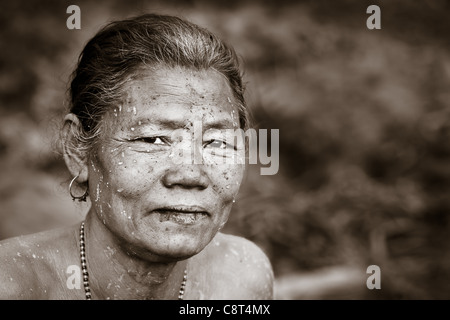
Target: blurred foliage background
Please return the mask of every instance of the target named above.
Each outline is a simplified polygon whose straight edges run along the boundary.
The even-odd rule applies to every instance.
[[[225,231],[243,236],[256,242],[269,256],[276,274],[276,299],[450,299],[449,195],[450,179],[450,53],[450,2],[445,0],[389,1],[340,0],[336,1],[236,1],[136,1],[11,1],[1,0],[0,21],[0,239],[47,229],[79,221],[88,207],[72,203],[66,189],[70,178],[57,148],[58,131],[66,106],[68,79],[83,45],[108,21],[147,12],[175,14],[208,28],[233,45],[243,60],[247,85],[247,97],[257,128],[280,129],[280,170],[276,176],[260,176],[258,165],[251,165],[240,195]],[[67,7],[76,3],[81,9],[81,30],[66,29]],[[368,30],[366,9],[372,3],[381,7],[381,30]],[[368,290],[366,268],[373,263],[381,268],[381,290]]]

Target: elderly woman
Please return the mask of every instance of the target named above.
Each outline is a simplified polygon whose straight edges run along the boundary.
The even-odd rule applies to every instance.
[[[62,131],[62,141],[65,163],[73,177],[68,191],[74,200],[84,201],[89,196],[91,205],[84,221],[78,225],[0,241],[0,299],[271,299],[273,292],[273,275],[270,263],[264,253],[253,243],[240,237],[219,233],[226,222],[243,178],[246,163],[239,160],[243,146],[229,131],[249,128],[238,62],[234,50],[205,29],[175,17],[150,14],[109,24],[88,42],[81,55],[70,86],[70,110],[65,119]]]

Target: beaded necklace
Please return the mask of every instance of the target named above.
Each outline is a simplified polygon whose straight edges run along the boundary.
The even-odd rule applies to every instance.
[[[86,300],[91,300],[91,293],[89,283],[89,275],[87,269],[86,257],[85,246],[84,222],[82,222],[80,228],[80,253],[81,265],[83,276],[83,281],[85,293]],[[187,269],[185,269],[184,272],[183,278],[179,292],[178,299],[179,300],[183,300],[185,288],[187,280]]]

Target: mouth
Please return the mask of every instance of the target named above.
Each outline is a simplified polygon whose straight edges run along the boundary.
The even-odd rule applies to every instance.
[[[202,207],[194,206],[186,206],[183,205],[179,206],[171,206],[159,208],[151,212],[159,214],[159,222],[171,221],[179,224],[188,225],[194,224],[210,215],[208,211]]]

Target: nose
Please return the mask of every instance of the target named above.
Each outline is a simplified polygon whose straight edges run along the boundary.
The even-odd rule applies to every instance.
[[[202,165],[198,164],[191,164],[187,165],[180,165],[172,167],[166,171],[162,179],[162,181],[165,187],[170,188],[179,187],[187,189],[197,189],[202,190],[207,188],[209,184],[209,179],[203,169]]]

